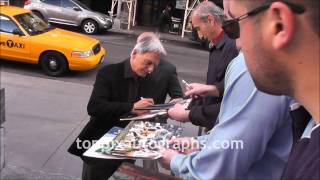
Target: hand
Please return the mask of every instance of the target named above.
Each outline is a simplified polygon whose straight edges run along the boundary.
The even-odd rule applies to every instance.
[[[148,107],[149,106],[154,105],[154,102],[152,98],[142,98],[142,99],[138,101],[135,103],[134,104],[132,111],[133,114],[140,115],[144,114],[149,112],[150,111],[136,110],[135,109]]]
[[[197,83],[193,83],[189,84],[189,88],[188,86],[185,93],[186,96],[190,96],[195,94],[203,96],[213,96],[217,97],[219,96],[219,92],[215,85],[208,85]]]
[[[168,114],[171,119],[181,122],[188,122],[189,120],[188,115],[189,117],[189,112],[190,112],[189,110],[185,110],[185,108],[180,104],[178,103],[173,106],[173,107],[168,110]]]
[[[171,99],[169,103],[174,104],[175,104],[183,100],[182,98],[173,98],[175,99]]]
[[[185,154],[189,154],[193,152],[198,151],[201,149],[200,145],[201,145],[199,141],[192,137],[183,137],[179,138],[171,139],[168,143],[173,149],[178,151],[180,153]]]
[[[171,149],[165,149],[163,152],[163,156],[159,161],[162,167],[166,169],[170,170],[170,163],[174,156],[178,154],[179,154],[179,152]]]

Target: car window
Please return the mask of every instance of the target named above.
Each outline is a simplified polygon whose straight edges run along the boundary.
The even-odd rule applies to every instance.
[[[61,6],[61,0],[42,0],[43,3],[47,3],[48,4],[57,6]]]
[[[52,29],[49,25],[37,16],[31,13],[23,13],[25,14],[21,14],[14,16],[15,18],[24,29],[31,35],[35,35],[43,33],[48,31]]]
[[[0,16],[0,31],[3,32],[11,33],[14,31],[12,30],[18,29],[17,25],[10,19],[8,17],[1,15]]]
[[[91,11],[91,9],[87,6],[81,2],[76,0],[74,0],[72,1],[81,7],[81,8],[87,10]]]
[[[68,0],[62,0],[62,6],[63,8],[67,8],[72,9],[74,7],[79,7],[72,2]]]

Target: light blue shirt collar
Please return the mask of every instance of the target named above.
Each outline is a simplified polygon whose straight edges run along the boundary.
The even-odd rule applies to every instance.
[[[301,137],[301,139],[304,138],[310,138],[311,136],[312,131],[320,125],[319,123],[316,127],[315,125],[315,121],[314,123],[313,119],[310,119],[310,120]]]

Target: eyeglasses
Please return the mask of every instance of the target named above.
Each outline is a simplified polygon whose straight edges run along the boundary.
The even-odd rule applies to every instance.
[[[222,27],[225,33],[232,39],[236,39],[240,37],[240,28],[239,21],[240,21],[248,17],[257,15],[259,13],[265,10],[267,10],[274,1],[266,3],[263,5],[252,10],[247,13],[240,16],[239,17],[224,21],[222,24]],[[305,8],[301,5],[300,4],[296,4],[285,1],[278,1],[285,3],[292,11],[293,12],[297,14],[301,14],[305,12]]]

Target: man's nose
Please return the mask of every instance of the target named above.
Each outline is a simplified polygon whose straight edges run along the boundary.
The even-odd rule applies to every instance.
[[[199,31],[197,31],[199,39],[202,39],[203,38],[203,34]]]
[[[155,66],[153,64],[149,66],[148,69],[148,73],[152,73],[154,70]]]

